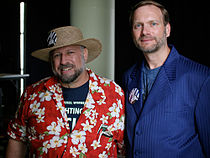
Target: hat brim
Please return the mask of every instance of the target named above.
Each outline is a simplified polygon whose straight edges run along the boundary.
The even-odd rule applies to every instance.
[[[51,52],[51,51],[56,49],[59,48],[72,45],[80,45],[86,47],[88,50],[88,59],[86,63],[87,63],[93,60],[101,53],[102,49],[102,45],[99,40],[98,40],[94,38],[90,38],[88,39],[84,39],[76,42],[63,45],[55,46],[47,48],[37,50],[31,53],[32,56],[44,61],[48,62],[49,60],[49,52]]]

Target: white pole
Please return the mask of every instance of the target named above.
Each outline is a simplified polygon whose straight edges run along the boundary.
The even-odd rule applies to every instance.
[[[89,65],[87,66],[100,75],[101,75],[110,79],[114,79],[114,68],[115,50],[114,46],[115,40],[115,34],[114,30],[115,26],[115,0],[71,0],[70,17],[70,24],[74,26],[79,27],[83,33],[85,39],[86,38],[95,38],[99,39],[102,43],[103,46],[102,51],[100,56],[95,60],[88,64]]]
[[[25,33],[25,26],[24,28],[25,24],[25,4],[26,3],[22,2],[20,4],[20,74],[23,75],[24,73],[24,68],[25,64],[24,66],[25,58],[24,60],[25,56],[24,58],[25,54],[24,56],[25,49],[24,51],[25,43],[24,35]],[[20,94],[21,96],[24,90],[24,80],[22,77],[20,80]]]

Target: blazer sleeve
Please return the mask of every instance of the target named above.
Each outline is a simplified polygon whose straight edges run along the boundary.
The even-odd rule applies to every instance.
[[[196,122],[196,126],[199,134],[199,138],[203,151],[207,158],[210,158],[210,77],[209,75],[203,84],[200,90],[198,98],[195,112]]]

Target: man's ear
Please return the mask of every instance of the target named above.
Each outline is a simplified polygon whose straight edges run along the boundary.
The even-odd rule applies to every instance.
[[[166,26],[166,37],[169,37],[170,36],[171,28],[170,24],[169,22]]]
[[[86,48],[84,48],[84,54],[85,64],[87,62],[88,58],[88,49]]]

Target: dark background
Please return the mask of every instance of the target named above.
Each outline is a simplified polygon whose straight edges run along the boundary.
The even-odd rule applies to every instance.
[[[171,21],[171,35],[169,38],[169,43],[174,44],[179,53],[205,65],[210,66],[209,58],[208,55],[210,51],[209,42],[209,34],[210,23],[209,19],[210,15],[208,11],[207,5],[204,0],[200,0],[199,3],[191,3],[187,0],[157,0],[161,3],[166,6],[169,12]],[[70,0],[65,0],[54,3],[48,0],[25,1],[27,5],[26,15],[26,73],[30,73],[30,77],[26,80],[28,85],[52,73],[47,63],[41,61],[30,56],[30,53],[35,50],[46,46],[46,40],[48,31],[56,27],[68,25],[70,24]],[[0,1],[1,24],[0,49],[0,73],[18,73],[19,71],[19,2],[12,0]],[[116,62],[115,67],[115,80],[120,83],[122,74],[128,68],[139,59],[138,55],[142,52],[138,52],[133,43],[131,38],[128,20],[129,15],[129,11],[132,5],[133,5],[140,0],[116,0],[115,13],[115,58]]]
[[[27,85],[35,82],[51,74],[51,68],[49,64],[45,62],[35,58],[30,55],[32,51],[42,48],[44,48],[48,45],[46,40],[48,36],[48,32],[52,29],[62,26],[70,25],[70,0],[67,0],[59,1],[56,3],[52,3],[52,1],[46,0],[36,0],[34,1],[30,1],[26,2],[27,6],[27,26],[26,24],[27,32],[26,40],[27,66],[27,70],[26,72],[30,74],[30,77],[27,81]]]
[[[205,0],[201,0],[197,3],[193,3],[188,0],[156,0],[165,6],[169,13],[170,17],[171,30],[171,34],[168,39],[168,43],[175,46],[179,53],[197,62],[201,63],[205,65],[210,66],[210,51],[209,42],[210,30],[209,32],[210,24],[210,14],[209,9]],[[116,49],[116,61],[115,68],[116,70],[115,79],[120,85],[121,83],[122,75],[124,71],[128,69],[131,65],[142,58],[141,52],[136,49],[131,38],[130,29],[128,21],[129,15],[129,11],[133,5],[140,1],[138,0],[127,0],[124,2],[120,0],[116,0],[116,29],[115,27],[116,35],[116,39],[115,43]]]
[[[210,66],[209,57],[210,51],[209,42],[210,14],[206,1],[201,0],[196,3],[189,3],[192,1],[186,0],[157,0],[164,5],[165,5],[170,14],[171,24],[172,28],[168,43],[174,44],[179,53],[193,60],[208,66]],[[47,63],[30,56],[31,52],[37,49],[45,47],[48,31],[56,27],[64,26],[70,24],[70,0],[55,1],[49,0],[25,0],[26,4],[26,73],[30,74],[30,77],[26,79],[26,85],[31,84],[51,74],[51,69]],[[0,73],[20,73],[19,62],[19,33],[19,0],[7,0],[5,1],[0,1],[0,18],[1,22],[0,33]],[[115,0],[115,77],[115,81],[120,84],[124,71],[128,69],[129,67],[142,58],[141,52],[136,49],[132,41],[130,31],[128,19],[131,6],[135,4],[138,0]],[[19,98],[16,94],[18,89],[14,85],[13,81],[0,80],[0,129],[0,153],[5,150],[6,142],[4,136],[6,133],[7,123],[12,116],[13,118]]]
[[[52,1],[46,0],[27,0],[26,3],[26,56],[26,73],[31,75],[26,80],[26,85],[30,84],[37,81],[42,78],[51,75],[51,69],[48,64],[30,56],[31,52],[37,49],[46,47],[46,42],[48,31],[56,27],[62,26],[69,25],[70,17],[69,12],[70,4],[69,0],[58,1],[57,3],[52,3]],[[19,26],[20,16],[19,9],[20,1],[16,0],[4,0],[0,2],[0,19],[1,23],[0,32],[0,73],[7,73],[18,74],[20,73],[19,60],[20,27]],[[0,145],[0,158],[4,158],[8,139],[7,140],[6,132],[9,121],[15,116],[15,112],[18,106],[19,98],[19,90],[16,84],[16,80],[4,80],[0,79]]]

